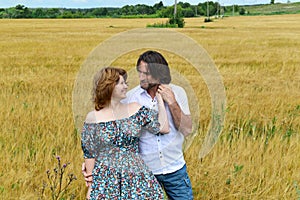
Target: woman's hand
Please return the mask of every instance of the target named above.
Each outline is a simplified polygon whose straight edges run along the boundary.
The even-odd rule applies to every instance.
[[[165,134],[169,133],[170,131],[169,127],[169,123],[168,119],[164,102],[163,96],[161,95],[159,89],[156,94],[156,98],[158,103],[158,112],[159,110],[158,116],[158,120],[160,124],[160,133]]]
[[[163,99],[160,93],[158,92],[157,91],[156,96],[157,100],[160,105],[164,103]]]
[[[86,200],[89,200],[90,199],[91,187],[92,186],[89,186],[86,197]]]

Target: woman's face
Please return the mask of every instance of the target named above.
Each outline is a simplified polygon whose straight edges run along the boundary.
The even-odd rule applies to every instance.
[[[119,78],[120,76],[118,83],[116,84],[112,94],[113,99],[114,98],[122,99],[126,98],[126,94],[127,92],[128,86],[123,77],[123,76],[120,75]]]

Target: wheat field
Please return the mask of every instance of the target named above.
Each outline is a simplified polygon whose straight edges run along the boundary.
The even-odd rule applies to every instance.
[[[215,20],[211,23],[203,23],[203,18],[185,19],[186,24],[185,28],[175,30],[190,37],[205,48],[213,60],[223,78],[227,98],[226,117],[222,135],[210,153],[200,161],[198,156],[204,137],[209,126],[211,109],[209,92],[201,77],[195,77],[191,66],[182,58],[169,52],[162,52],[166,57],[171,67],[189,80],[199,100],[200,114],[198,134],[185,154],[188,170],[192,183],[195,199],[300,199],[300,68],[300,15],[279,15],[273,16],[230,17]],[[77,178],[69,187],[63,199],[84,199],[86,190],[81,173],[82,154],[80,143],[80,132],[75,128],[72,110],[72,95],[75,78],[82,64],[91,51],[102,42],[114,35],[135,28],[144,28],[148,24],[164,22],[166,19],[58,19],[10,20],[0,20],[0,88],[1,131],[0,138],[1,165],[0,176],[0,199],[39,199],[43,181],[47,181],[47,169],[52,170],[56,162],[55,156],[59,155],[63,163],[71,162],[66,169],[67,173],[74,173]],[[117,58],[113,64],[128,69],[134,65],[138,56],[142,51],[137,50]],[[46,190],[44,198],[51,199],[50,192]]]

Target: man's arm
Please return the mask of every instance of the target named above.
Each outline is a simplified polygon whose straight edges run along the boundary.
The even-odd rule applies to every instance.
[[[84,176],[85,177],[86,185],[88,188],[87,194],[86,195],[86,199],[90,199],[90,195],[92,182],[93,181],[92,172],[94,167],[95,161],[95,159],[85,159],[85,161],[82,165],[82,173]]]
[[[87,187],[89,187],[89,182],[90,184],[93,180],[93,179],[92,175],[87,173],[86,163],[84,161],[82,164],[82,173],[84,177],[85,181]]]
[[[185,136],[189,135],[192,131],[192,120],[191,115],[185,115],[182,111],[177,102],[178,101],[173,102],[175,103],[169,104],[168,103],[170,111],[172,115],[173,120],[176,128],[178,130]]]
[[[175,97],[174,93],[169,85],[160,85],[159,88],[158,92],[161,94],[164,100],[168,105],[174,122],[176,129],[178,130],[185,136],[189,135],[192,131],[192,120],[191,115],[188,115],[184,114],[176,100]]]

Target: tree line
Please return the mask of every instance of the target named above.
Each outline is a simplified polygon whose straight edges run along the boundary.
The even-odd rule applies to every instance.
[[[103,7],[82,9],[76,8],[29,8],[24,5],[19,4],[14,7],[8,8],[0,8],[0,18],[102,18],[106,17],[111,18],[134,17],[138,17],[169,18],[173,16],[174,12],[174,6],[164,6],[162,1],[151,6],[143,4],[131,5],[127,5],[120,8],[111,8]],[[231,7],[221,7],[218,2],[208,1],[210,2],[200,3],[197,5],[192,5],[188,3],[179,2],[177,5],[177,13],[178,17],[183,17],[185,18],[190,17],[203,16],[207,16],[207,12],[211,16],[215,15],[220,14],[221,11],[226,12],[231,12]],[[238,12],[238,6],[235,6],[235,11]],[[206,10],[209,9],[209,12]]]

